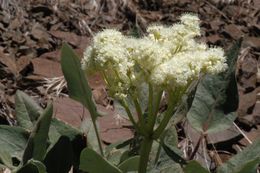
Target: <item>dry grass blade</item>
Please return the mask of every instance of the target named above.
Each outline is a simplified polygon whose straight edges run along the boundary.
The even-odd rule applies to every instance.
[[[205,136],[202,140],[202,147],[203,151],[204,161],[208,170],[210,170],[210,164],[207,159],[207,151],[208,153],[206,145],[206,141]]]
[[[89,26],[83,18],[80,22],[79,20],[79,25],[82,33],[84,34],[88,32],[92,37],[94,37],[94,33],[93,32]]]
[[[220,166],[223,162],[221,158],[218,153],[221,151],[217,151],[217,150],[214,144],[212,144],[213,150],[214,151],[210,152],[209,153],[211,157],[212,159],[213,157],[214,162],[215,160],[216,165]],[[212,141],[210,137],[208,135],[208,139]],[[223,151],[223,152],[228,153],[227,151]]]
[[[242,130],[242,129],[237,126],[235,122],[233,123],[236,128],[243,136],[248,142],[250,144],[252,144],[252,142],[248,137]]]
[[[46,89],[46,94],[53,93],[57,96],[61,95],[62,90],[66,88],[66,82],[64,78],[64,76],[59,76],[61,77],[48,78],[44,78],[43,84],[44,82],[44,86]]]

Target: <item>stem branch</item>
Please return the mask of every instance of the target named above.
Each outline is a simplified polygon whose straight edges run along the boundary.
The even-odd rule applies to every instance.
[[[141,107],[139,102],[137,98],[133,98],[133,100],[136,110],[140,124],[141,127],[145,127],[145,121],[143,116]]]
[[[175,109],[177,105],[182,97],[183,93],[186,91],[186,87],[177,89],[175,90],[178,92],[174,93],[173,91],[169,91],[169,95],[168,106],[167,110],[159,126],[154,132],[153,137],[154,139],[158,139],[166,127],[169,121],[173,115],[175,111]]]
[[[140,133],[142,135],[147,136],[145,131],[143,130],[145,129],[140,128],[140,127],[136,122],[134,119],[134,118],[125,100],[121,100],[119,101],[120,103],[124,108],[129,118],[129,119],[138,133]]]
[[[95,132],[98,143],[99,148],[100,152],[101,155],[104,156],[102,145],[98,130],[97,126],[95,121],[93,121],[94,130]]]

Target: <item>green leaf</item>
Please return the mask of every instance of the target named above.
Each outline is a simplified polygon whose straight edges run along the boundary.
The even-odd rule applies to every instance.
[[[174,161],[171,156],[171,153],[166,153],[165,149],[161,150],[160,149],[160,154],[158,156],[158,161],[154,164],[152,168],[149,172],[150,173],[173,173],[171,172],[178,173],[183,173],[183,171],[180,164]],[[176,154],[176,153],[173,154],[178,155],[179,158],[181,153]],[[163,138],[160,139],[163,140]],[[152,165],[152,164],[153,163],[149,164]],[[170,148],[168,149],[171,150]],[[169,151],[171,152],[173,151]],[[179,150],[178,152],[180,152]],[[185,160],[184,162],[186,162]]]
[[[25,164],[28,160],[33,158],[33,159],[41,161],[44,159],[47,149],[47,141],[50,125],[52,117],[53,109],[53,108],[52,104],[49,104],[37,121],[34,127],[27,144],[23,157],[23,164]]]
[[[139,164],[140,156],[135,156],[130,158],[129,158],[120,164],[118,167],[123,173],[127,173],[129,171],[137,171],[138,169]]]
[[[169,124],[169,125],[166,129],[161,137],[162,144],[161,144],[166,154],[173,160],[177,163],[184,164],[186,164],[186,160],[182,158],[182,153],[178,148],[178,137],[176,129],[174,124]]]
[[[87,141],[87,146],[92,149],[98,152],[99,150],[98,143],[95,132],[93,123],[91,119],[88,118],[82,121],[84,122],[81,123],[81,127],[80,127],[86,136],[88,140]],[[95,123],[97,123],[97,127],[99,127],[98,124],[98,122]]]
[[[54,117],[51,121],[51,124],[48,136],[49,136],[50,143],[50,147],[49,145],[48,150],[49,150],[54,146],[61,136],[65,136],[69,138],[72,142],[76,140],[77,140],[78,137],[82,137],[82,141],[84,140],[83,133],[79,130],[59,120],[55,118]]]
[[[53,118],[51,122],[51,127],[55,128],[58,133],[62,136],[67,136],[71,141],[75,139],[75,137],[80,135],[81,136],[84,134],[79,130],[59,120],[55,118]],[[51,131],[50,134],[48,135],[51,135]]]
[[[218,89],[215,88],[220,88],[224,85],[221,77],[217,76],[207,75],[200,83],[198,86],[196,94],[193,102],[189,112],[188,111],[187,117],[192,127],[201,132],[209,134],[218,132],[221,130],[225,130],[232,126],[234,121],[236,117],[236,113],[225,114],[223,109],[215,106],[219,103],[216,103],[221,99],[217,98],[222,96],[220,94]]]
[[[73,150],[73,167],[77,169],[79,165],[79,159],[81,151],[86,147],[86,138],[80,130],[73,127],[55,118],[53,118],[51,122],[51,124],[49,134],[50,146],[48,147],[48,151],[52,150],[52,149],[56,143],[57,143],[61,136],[65,136],[68,137],[72,144]]]
[[[21,168],[17,171],[15,172],[18,173],[47,173],[46,170],[46,169],[43,163],[39,161],[31,159],[31,160],[28,161],[27,164],[26,164]]]
[[[14,168],[11,155],[6,151],[4,150],[0,150],[0,163],[2,163],[7,167],[11,169],[13,169]]]
[[[0,170],[5,170],[3,169],[9,168],[7,166],[0,163]]]
[[[194,161],[190,161],[184,168],[184,173],[192,173],[196,172],[201,173],[210,173],[210,172],[200,165],[197,161],[193,160]]]
[[[20,162],[22,159],[23,152],[26,146],[28,138],[29,138],[29,132],[24,129],[20,127],[13,127],[5,125],[0,125],[0,151],[1,155],[0,158],[3,159],[2,157],[2,153],[9,153],[10,156],[13,157],[17,158]]]
[[[71,168],[73,160],[73,150],[71,142],[69,138],[65,136],[61,136],[58,141],[54,146],[47,154],[44,160],[44,163],[47,169],[47,172],[50,173],[64,173],[69,172],[69,171]]]
[[[257,166],[257,163],[256,162],[260,163],[260,139],[259,139],[254,142],[254,143],[247,147],[242,151],[234,156],[225,163],[221,165],[221,166],[217,168],[217,173],[242,173],[241,170],[253,170],[250,168],[254,167],[254,162]],[[252,172],[247,172],[250,173]]]
[[[104,171],[107,173],[122,173],[119,169],[111,164],[101,156],[93,150],[88,148],[85,148],[82,152],[80,158],[80,168],[83,172],[84,171],[91,173],[104,173]]]
[[[30,130],[35,122],[38,118],[42,112],[43,110],[38,104],[25,93],[21,91],[18,90],[16,94],[16,101],[15,106],[16,104],[16,113],[18,125],[26,129]],[[51,129],[49,133],[50,139],[51,137],[51,142],[52,142],[56,143],[58,140],[60,136],[64,135],[68,137],[72,140],[77,136],[79,135],[83,135],[79,130],[55,118],[53,118],[51,122]]]
[[[83,71],[81,68],[80,61],[78,57],[74,52],[70,46],[68,44],[64,43],[61,50],[61,64],[63,73],[67,83],[70,97],[75,100],[78,101],[84,105],[89,111],[91,115],[92,121],[94,121],[97,119],[98,115],[97,111],[96,106],[92,98],[92,94],[90,86],[89,86]]]
[[[170,146],[176,147],[177,149],[178,143],[178,135],[174,124],[169,124],[167,128],[165,130],[162,137],[161,138],[161,139],[165,145]]]
[[[186,164],[186,160],[183,158],[181,156],[182,152],[176,147],[168,145],[170,146],[165,145],[167,144],[162,144],[162,146],[166,154],[173,160],[177,163],[178,163],[182,165]]]
[[[258,166],[260,162],[260,158],[258,158],[256,159],[248,162],[237,172],[235,173],[255,173],[257,170]]]
[[[36,122],[36,121],[40,115],[41,111],[42,113],[42,108],[39,107],[38,104],[35,103],[33,99],[32,99],[25,93],[19,90],[16,92],[15,101],[15,105],[16,117],[18,125],[26,129],[31,130],[33,126],[33,123]]]
[[[185,94],[185,99],[184,99],[186,103],[185,107],[186,107],[187,112],[188,112],[192,105],[193,101],[194,100],[197,88],[200,81],[200,77],[199,79],[193,82],[192,82],[187,91],[187,94]]]
[[[169,159],[162,161],[161,160],[160,164],[159,164],[151,170],[147,172],[151,173],[183,173],[183,171],[180,165],[171,160],[167,160]],[[198,173],[200,172],[195,172]]]
[[[180,165],[186,164],[186,160],[182,158],[182,153],[178,148],[178,137],[176,129],[174,124],[170,124],[166,129],[160,139],[161,139],[162,143],[162,147],[167,155],[173,160],[177,163],[182,164]]]
[[[119,164],[121,160],[120,160],[122,155],[124,152],[124,150],[120,149],[116,149],[112,150],[109,154],[108,153],[106,157],[107,161],[114,165],[118,165]]]
[[[128,150],[129,146],[130,145],[131,145],[132,140],[133,142],[133,138],[132,138],[125,140],[116,142],[109,145],[105,148],[105,153],[106,155],[112,152],[113,152],[114,149],[122,149],[127,148]]]
[[[229,127],[233,125],[233,122],[236,117],[234,112],[238,106],[238,94],[236,86],[235,74],[235,70],[236,62],[241,42],[237,42],[233,47],[228,53],[227,62],[229,66],[228,70],[226,72],[216,75],[206,75],[204,79],[198,84],[194,100],[190,109],[187,115],[188,120],[193,127],[200,132],[209,134],[219,132],[219,131],[228,129]]]
[[[242,38],[240,39],[234,44],[232,46],[228,51],[226,54],[227,59],[227,63],[229,67],[233,67],[231,68],[229,68],[230,73],[231,72],[234,71],[235,67],[236,69],[236,61],[239,54],[239,51],[241,47],[242,41],[243,41]]]
[[[242,39],[240,39],[233,45],[227,53],[227,63],[229,67],[224,77],[225,77],[225,81],[227,81],[227,85],[225,95],[226,93],[226,97],[225,102],[223,106],[224,112],[227,113],[232,112],[237,110],[238,106],[239,99],[238,96],[238,91],[235,73],[236,73],[236,63],[240,48],[242,43]]]
[[[105,148],[105,156],[107,160],[111,163],[115,165],[117,165],[128,159],[130,157],[131,157],[129,149],[130,146],[129,146],[132,140],[133,139],[129,139],[124,141],[119,141],[115,143],[110,144],[110,145]]]
[[[122,152],[119,163],[121,163],[128,159],[131,155],[131,151],[129,150],[124,150],[126,151]]]

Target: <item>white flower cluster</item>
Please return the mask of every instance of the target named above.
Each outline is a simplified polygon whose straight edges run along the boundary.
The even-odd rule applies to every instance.
[[[201,72],[206,73],[218,73],[223,71],[227,68],[226,59],[223,50],[220,48],[210,48],[205,44],[197,42],[195,38],[200,35],[199,19],[196,15],[188,14],[180,16],[180,23],[168,27],[159,25],[154,25],[147,28],[148,35],[140,39],[128,37],[115,30],[108,29],[99,33],[94,37],[93,44],[86,49],[82,63],[82,68],[87,71],[99,71],[103,74],[112,95],[120,98],[124,97],[135,88],[136,88],[144,82],[154,84],[152,85],[167,87],[170,85],[179,86],[185,86],[191,81],[197,78]]]

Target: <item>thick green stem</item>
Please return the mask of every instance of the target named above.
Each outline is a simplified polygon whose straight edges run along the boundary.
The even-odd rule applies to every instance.
[[[149,159],[149,155],[152,147],[153,139],[151,138],[145,137],[141,144],[140,159],[138,173],[146,173]]]
[[[148,113],[147,124],[145,124],[147,128],[148,136],[145,136],[141,144],[140,157],[139,168],[138,173],[146,173],[149,160],[149,155],[151,151],[153,142],[152,133],[153,135],[153,129],[155,124],[157,113],[158,112],[162,94],[162,91],[159,92],[155,94],[154,92],[154,88],[149,83],[149,96],[148,109]]]

